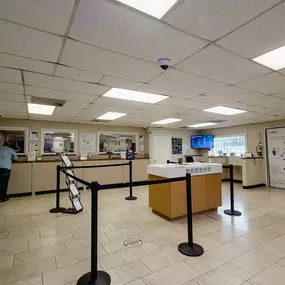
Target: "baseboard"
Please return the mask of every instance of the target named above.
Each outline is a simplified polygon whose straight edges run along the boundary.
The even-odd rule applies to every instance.
[[[28,196],[32,196],[32,192],[25,192],[27,193],[22,193],[12,194],[8,194],[7,197],[10,198],[24,197]]]
[[[231,180],[228,178],[224,178],[226,179],[222,179],[222,182],[228,182]],[[242,180],[234,179],[234,182],[237,183],[242,183]]]
[[[264,183],[260,184],[246,186],[243,186],[243,189],[251,189],[261,187],[266,187],[266,184]]]
[[[57,192],[56,190],[46,190],[44,191],[39,191],[35,192],[35,195],[40,195],[49,194],[53,194]],[[69,192],[69,189],[65,188],[67,189],[60,189],[60,192]],[[78,187],[78,190],[83,190],[83,187]]]

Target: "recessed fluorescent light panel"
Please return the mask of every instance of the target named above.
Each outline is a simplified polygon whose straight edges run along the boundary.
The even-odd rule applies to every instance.
[[[55,106],[49,105],[36,104],[32,103],[28,103],[28,112],[31,114],[49,115],[52,115],[55,109]]]
[[[243,110],[237,109],[221,106],[217,106],[217,107],[206,109],[202,111],[208,112],[220,114],[225,115],[234,115],[243,113],[248,112]]]
[[[205,127],[215,125],[218,123],[206,122],[204,123],[196,124],[187,126],[187,127],[196,128]]]
[[[169,124],[177,122],[182,121],[182,119],[169,118],[167,119],[166,119],[154,122],[152,124],[162,125]]]
[[[151,103],[153,104],[159,102],[168,98],[168,96],[162,95],[153,94],[135,91],[123,89],[115,88],[113,88],[107,92],[102,97],[106,97],[118,99],[133,101],[145,103]]]
[[[118,0],[118,1],[123,3],[136,9],[155,17],[161,19],[166,12],[178,1],[176,0]]]
[[[126,115],[126,113],[109,112],[108,112],[103,115],[97,118],[97,120],[105,120],[109,121],[117,119]]]
[[[252,59],[252,60],[268,67],[275,70],[279,70],[285,68],[285,46],[284,46],[274,50],[257,57]]]

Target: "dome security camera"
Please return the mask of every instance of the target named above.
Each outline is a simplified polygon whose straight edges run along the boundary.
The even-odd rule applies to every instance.
[[[158,60],[158,63],[162,70],[164,70],[164,71],[168,69],[169,68],[169,64],[171,60],[168,58],[162,58]]]

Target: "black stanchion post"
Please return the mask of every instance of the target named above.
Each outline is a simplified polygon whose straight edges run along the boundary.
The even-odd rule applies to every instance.
[[[188,242],[182,243],[178,246],[178,250],[183,254],[189,256],[199,256],[203,254],[204,250],[202,246],[193,242],[193,233],[192,212],[192,203],[191,182],[191,174],[186,173],[186,184],[187,204],[187,216],[188,236]]]
[[[129,164],[129,174],[130,190],[130,195],[127,197],[124,198],[127,200],[135,200],[138,198],[132,195],[133,194],[132,191],[132,162],[130,159]]]
[[[50,210],[49,212],[52,213],[58,213],[62,212],[67,208],[60,207],[60,165],[57,165],[56,172],[56,207]]]
[[[99,186],[98,182],[92,182],[91,185],[92,204],[91,205],[91,271],[81,276],[76,285],[107,285],[111,284],[111,278],[109,274],[104,271],[98,271],[97,267],[98,251],[98,241],[97,243],[98,235],[98,196]]]
[[[230,173],[230,199],[231,209],[225,210],[224,213],[228,215],[235,216],[241,216],[241,212],[234,209],[234,184],[233,169],[233,165],[229,165]]]

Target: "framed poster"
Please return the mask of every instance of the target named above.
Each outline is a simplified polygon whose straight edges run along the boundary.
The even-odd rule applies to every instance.
[[[182,154],[182,138],[172,138],[172,154]]]
[[[96,151],[96,134],[94,133],[80,133],[79,145],[79,149],[80,153],[95,153]]]

